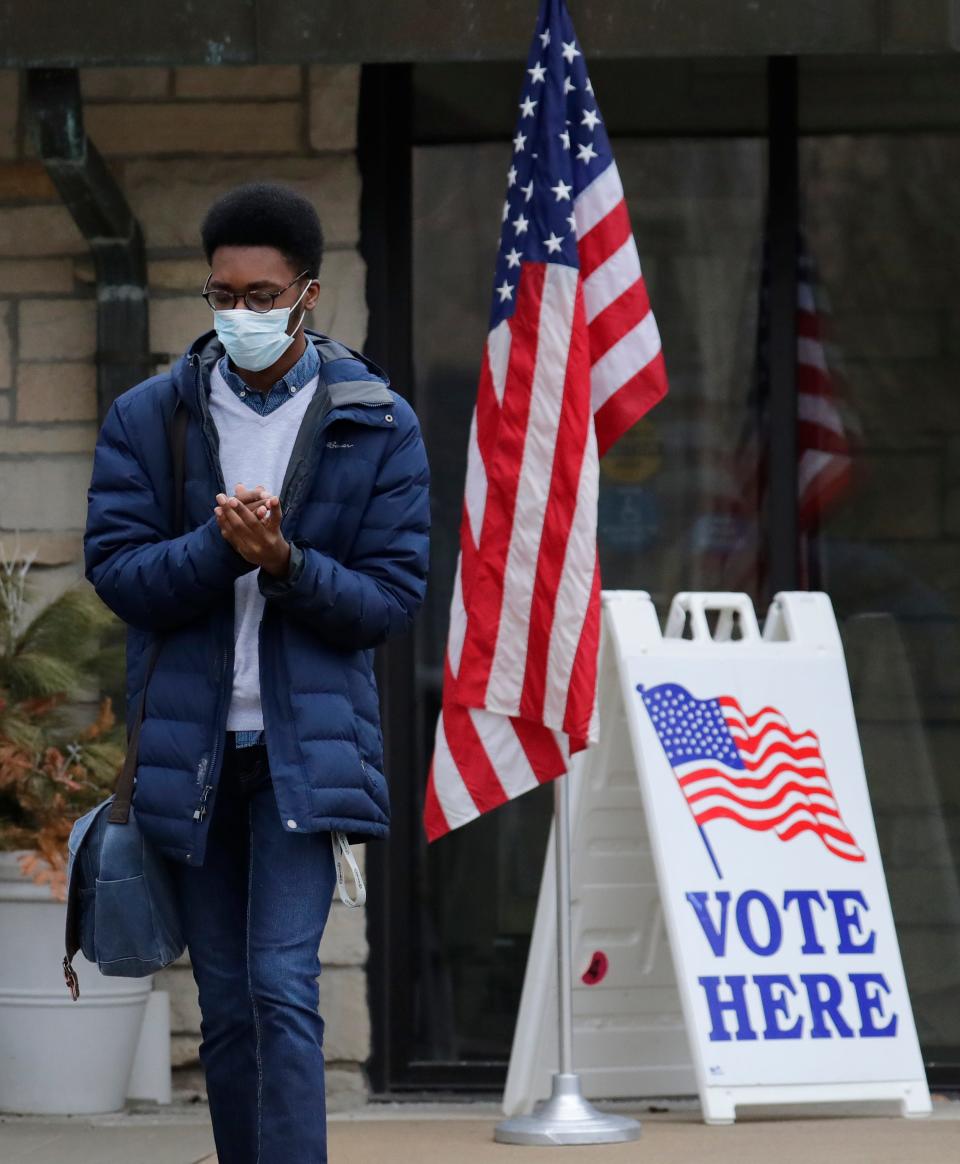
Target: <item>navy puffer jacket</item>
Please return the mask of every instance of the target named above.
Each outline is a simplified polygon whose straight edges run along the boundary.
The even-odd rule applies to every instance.
[[[266,601],[260,629],[260,680],[267,750],[282,826],[289,831],[343,830],[352,841],[387,835],[390,817],[372,649],[391,635],[408,629],[425,595],[429,533],[429,472],[417,417],[376,366],[358,353],[316,332],[306,332],[321,356],[320,382],[302,422],[281,488],[282,530],[292,547],[293,582],[258,575]],[[152,645],[159,634],[163,645],[147,692],[133,801],[140,828],[166,857],[201,866],[222,760],[233,670],[234,580],[255,567],[236,552],[220,534],[213,511],[216,493],[226,491],[219,463],[217,433],[209,411],[210,371],[224,351],[213,331],[199,338],[172,370],[124,391],[107,412],[96,446],[84,542],[86,575],[103,601],[127,623],[127,725],[133,722]],[[189,414],[185,458],[184,535],[175,537],[171,454],[166,433],[178,397]]]

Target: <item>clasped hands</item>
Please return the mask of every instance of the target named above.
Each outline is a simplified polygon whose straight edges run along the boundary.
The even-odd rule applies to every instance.
[[[221,534],[245,560],[259,566],[269,574],[282,578],[288,573],[290,558],[290,545],[280,533],[281,511],[279,497],[270,493],[261,485],[249,490],[239,482],[232,497],[222,493],[217,494],[214,511]]]

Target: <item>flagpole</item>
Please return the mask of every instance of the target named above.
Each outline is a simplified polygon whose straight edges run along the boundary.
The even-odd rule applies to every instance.
[[[573,1038],[570,841],[569,818],[569,774],[554,779],[554,823],[556,859],[558,1022],[559,1070],[553,1075],[550,1099],[539,1102],[532,1114],[509,1118],[496,1126],[493,1139],[498,1142],[531,1145],[600,1144],[632,1141],[640,1137],[641,1125],[636,1119],[600,1112],[583,1097],[579,1075],[573,1070]]]

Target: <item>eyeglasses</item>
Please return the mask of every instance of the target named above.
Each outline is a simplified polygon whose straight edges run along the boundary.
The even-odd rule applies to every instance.
[[[208,277],[200,294],[214,311],[234,309],[241,298],[249,310],[259,313],[264,313],[273,309],[276,299],[300,279],[309,274],[309,269],[302,272],[276,293],[261,288],[240,294],[224,289],[206,290],[212,273]]]

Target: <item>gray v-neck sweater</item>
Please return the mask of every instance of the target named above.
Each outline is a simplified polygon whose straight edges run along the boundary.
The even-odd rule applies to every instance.
[[[211,374],[210,411],[219,436],[219,456],[228,495],[232,495],[239,482],[249,489],[261,484],[272,493],[279,493],[299,427],[319,381],[316,376],[280,407],[263,416],[238,399],[215,366]],[[231,732],[263,729],[260,693],[258,635],[265,601],[258,587],[258,570],[252,570],[235,580],[235,655],[232,696],[226,726]]]

